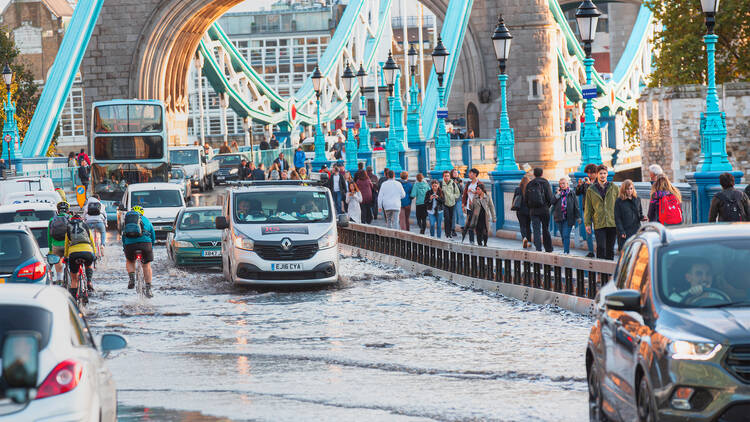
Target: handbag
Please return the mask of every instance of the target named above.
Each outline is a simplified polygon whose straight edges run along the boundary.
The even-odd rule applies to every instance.
[[[511,208],[511,211],[518,211],[521,209],[522,203],[522,195],[514,195]]]

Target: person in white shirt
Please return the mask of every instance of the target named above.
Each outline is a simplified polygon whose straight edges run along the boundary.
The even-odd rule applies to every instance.
[[[106,207],[100,202],[98,193],[89,197],[86,201],[83,208],[84,214],[84,221],[90,228],[93,231],[99,232],[101,241],[101,246],[106,246],[106,226],[107,222]],[[98,208],[98,213],[95,212]],[[99,204],[97,205],[91,205],[93,204]]]
[[[396,181],[394,171],[390,170],[388,172],[388,179],[382,185],[378,197],[378,208],[382,209],[384,213],[386,222],[386,228],[399,229],[399,222],[398,218],[401,207],[401,201],[406,195],[404,190],[402,184]]]
[[[353,183],[349,183],[349,190],[345,200],[348,205],[347,215],[349,216],[350,221],[357,223],[361,223],[361,204],[363,199],[361,193],[358,188],[357,184],[352,182]]]
[[[348,189],[347,184],[344,177],[336,166],[333,166],[331,176],[328,182],[328,187],[332,194],[335,204],[336,211],[337,215],[343,213],[342,208],[342,204],[346,193]]]

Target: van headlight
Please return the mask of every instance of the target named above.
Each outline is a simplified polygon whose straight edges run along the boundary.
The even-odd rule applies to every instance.
[[[319,239],[318,242],[319,250],[328,249],[337,246],[337,239],[336,234],[334,229],[332,229]]]
[[[721,344],[705,342],[693,342],[681,340],[671,341],[669,349],[673,359],[682,360],[701,360],[703,361],[712,359],[722,348]]]
[[[234,244],[237,248],[250,251],[254,251],[254,244],[253,240],[244,234],[238,231],[233,230]]]
[[[238,169],[236,168],[234,168],[229,171],[230,172],[228,173],[233,175],[238,173]]]

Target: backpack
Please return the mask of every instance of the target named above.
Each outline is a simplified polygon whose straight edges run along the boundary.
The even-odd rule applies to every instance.
[[[56,215],[51,221],[49,225],[49,231],[50,235],[54,240],[59,241],[64,241],[67,233],[68,221],[68,215]]]
[[[543,190],[543,185],[540,183],[528,183],[526,190],[526,200],[528,208],[542,208],[546,206],[545,196]]]
[[[721,192],[716,196],[721,200],[720,211],[722,221],[731,222],[746,221],[746,218],[743,207],[740,203],[740,195]]]
[[[128,238],[137,238],[142,236],[144,232],[143,224],[139,212],[131,211],[125,214],[122,235]]]
[[[682,223],[682,212],[679,200],[674,195],[670,193],[661,198],[658,203],[659,207],[658,221],[664,225],[673,225]]]
[[[87,214],[90,216],[97,216],[101,214],[101,203],[99,202],[90,202],[87,208]]]
[[[88,231],[88,226],[80,220],[72,220],[68,225],[67,231],[68,239],[71,245],[74,245],[86,243],[90,244],[91,242]]]

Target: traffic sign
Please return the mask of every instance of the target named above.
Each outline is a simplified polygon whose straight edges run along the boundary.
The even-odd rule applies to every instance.
[[[12,136],[10,134],[6,134],[4,137],[4,142],[9,143],[12,141]]]
[[[447,119],[448,117],[448,112],[447,108],[438,108],[437,111],[437,118],[440,119]]]
[[[367,110],[360,110],[359,113],[360,116],[366,117],[367,115]]]
[[[350,120],[346,121],[346,128],[349,129],[354,129],[355,127],[355,122],[353,120]]]
[[[584,85],[582,88],[582,94],[584,99],[593,99],[597,98],[598,94],[597,88],[595,84],[592,84],[588,85]]]

